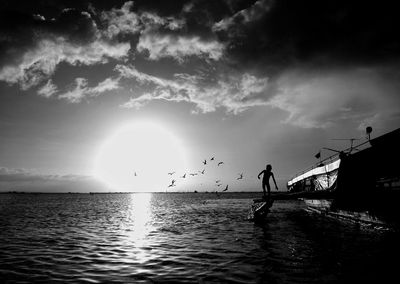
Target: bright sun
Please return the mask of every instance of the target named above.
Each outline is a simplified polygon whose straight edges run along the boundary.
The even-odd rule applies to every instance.
[[[127,191],[161,191],[166,189],[172,178],[168,173],[174,171],[178,173],[183,172],[186,166],[184,148],[180,142],[174,135],[158,124],[149,122],[139,122],[126,125],[118,130],[107,140],[102,145],[95,160],[94,171],[95,176],[109,186],[116,190]]]

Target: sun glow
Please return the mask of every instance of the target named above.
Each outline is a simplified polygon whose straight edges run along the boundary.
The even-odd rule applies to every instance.
[[[149,122],[137,122],[123,126],[118,130],[107,140],[102,145],[95,160],[94,171],[94,175],[109,186],[116,190],[127,191],[164,191],[170,182],[171,178],[167,173],[172,171],[183,172],[186,166],[186,161],[184,148],[180,141],[170,132],[158,124]]]

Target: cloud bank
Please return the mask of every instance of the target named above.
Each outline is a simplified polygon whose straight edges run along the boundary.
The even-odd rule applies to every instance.
[[[136,49],[140,52],[147,51],[151,60],[157,60],[166,57],[170,57],[175,59],[180,62],[183,62],[186,57],[193,56],[202,57],[214,60],[218,60],[223,56],[224,45],[216,41],[203,41],[200,37],[196,36],[189,37],[170,35],[160,35],[148,33],[140,37],[139,42]]]
[[[101,82],[95,87],[88,87],[88,80],[84,78],[75,78],[75,87],[69,91],[58,95],[58,99],[64,99],[71,103],[79,103],[84,99],[90,97],[95,97],[107,91],[111,91],[119,88],[119,78],[115,79],[111,78],[108,78]]]
[[[357,124],[360,129],[373,122],[380,120],[389,121],[399,117],[400,98],[398,92],[400,88],[399,81],[383,76],[389,71],[361,68],[359,69],[343,69],[312,75],[294,71],[279,78],[277,85],[278,93],[269,101],[269,105],[285,110],[289,114],[285,122],[295,125],[308,128],[323,128],[338,124],[346,123],[350,121]]]
[[[95,3],[85,8],[62,8],[52,19],[34,10],[31,14],[13,11],[2,14],[0,18],[0,80],[27,90],[37,86],[37,94],[46,98],[56,98],[76,103],[117,88],[125,88],[124,83],[133,82],[144,88],[143,92],[132,97],[121,106],[125,108],[140,108],[154,100],[189,103],[194,106],[193,112],[206,113],[222,109],[229,113],[237,114],[252,107],[260,106],[278,108],[288,114],[284,122],[303,127],[326,127],[347,120],[354,120],[362,124],[372,120],[395,119],[399,103],[395,94],[399,91],[397,70],[400,64],[400,43],[398,38],[400,23],[396,8],[391,2],[380,5],[373,1],[311,0],[305,2],[281,0],[238,1],[178,1],[171,3],[128,1],[118,6]],[[77,76],[67,90],[59,90],[53,77],[61,63],[79,67],[111,63],[116,73],[91,87],[87,79]],[[157,63],[171,64],[171,75],[157,74]],[[205,66],[210,74],[206,75],[199,70]],[[142,69],[146,64],[153,67]]]
[[[166,79],[144,73],[139,71],[133,67],[118,65],[116,69],[122,77],[136,80],[140,84],[147,85],[152,91],[131,99],[121,106],[125,108],[139,108],[154,100],[161,100],[179,102],[188,102],[194,104],[195,108],[194,112],[200,112],[205,113],[214,111],[218,108],[225,108],[227,112],[237,114],[253,106],[262,105],[266,105],[266,102],[261,98],[268,90],[268,78],[258,78],[249,74],[244,74],[240,76],[232,76],[225,78],[220,78],[213,84],[203,84],[205,78],[198,76],[192,76],[185,74],[175,74],[173,79]]]
[[[0,191],[6,192],[10,191],[27,192],[53,192],[57,193],[66,192],[88,192],[109,191],[106,187],[92,177],[90,176],[66,174],[68,175],[55,175],[41,174],[37,172],[25,169],[17,169],[2,167],[0,167]]]

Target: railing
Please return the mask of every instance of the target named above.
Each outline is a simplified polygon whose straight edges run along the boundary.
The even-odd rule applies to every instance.
[[[336,161],[339,157],[340,153],[344,153],[348,152],[350,154],[352,150],[357,149],[357,148],[365,145],[371,141],[369,140],[366,141],[356,146],[352,146],[332,155],[318,162],[312,166],[302,171],[295,174],[289,181],[292,180],[301,175],[316,168],[320,167],[321,164],[323,164],[328,161],[331,162]]]

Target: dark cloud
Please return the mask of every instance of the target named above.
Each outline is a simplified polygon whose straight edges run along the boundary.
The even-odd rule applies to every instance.
[[[25,90],[43,83],[38,93],[45,97],[52,97],[58,89],[50,80],[60,62],[65,62],[71,65],[90,65],[108,62],[108,58],[114,58],[120,64],[155,65],[167,59],[177,70],[181,67],[191,69],[187,74],[194,75],[200,69],[196,63],[201,61],[208,68],[218,84],[205,86],[202,93],[200,86],[205,82],[198,80],[195,84],[187,85],[190,90],[200,89],[201,96],[192,96],[191,101],[199,105],[202,110],[210,111],[221,105],[236,113],[251,106],[269,104],[287,110],[293,119],[300,117],[307,108],[297,107],[302,104],[304,95],[298,86],[312,86],[311,95],[323,89],[326,85],[313,83],[318,80],[329,86],[333,82],[346,80],[338,75],[342,72],[354,72],[356,78],[363,82],[372,75],[354,70],[358,68],[367,68],[376,78],[390,65],[388,74],[396,81],[398,76],[390,75],[397,69],[400,51],[400,42],[398,38],[400,22],[395,5],[389,2],[329,0],[319,1],[259,0],[255,1],[235,0],[215,1],[192,0],[188,1],[103,1],[91,3],[87,1],[39,1],[43,11],[30,5],[23,9],[7,10],[0,19],[0,79],[11,84],[18,84]],[[140,98],[140,103],[155,99],[182,101],[179,87],[176,92],[149,92]],[[76,88],[60,96],[79,103],[89,90],[86,79],[81,78]],[[260,80],[268,83],[266,87],[248,97],[244,88],[228,88],[229,82],[243,81],[249,89],[255,88]],[[304,125],[316,125],[320,116],[318,112],[315,116],[303,118]],[[343,100],[343,105],[337,105],[342,109],[358,109],[347,105],[349,100]],[[331,92],[326,92],[326,97],[334,96]],[[339,76],[341,80],[330,79]],[[129,51],[136,57],[128,56]]]
[[[33,16],[24,14],[17,12],[4,11],[0,11],[0,65],[2,65],[6,62],[18,56],[20,52],[23,52],[35,43],[34,36],[34,30],[32,27],[36,22]],[[12,48],[17,47],[19,48]]]
[[[114,7],[119,7],[123,5],[127,0],[94,0],[96,1],[88,0],[37,0],[33,1],[29,0],[14,0],[10,1],[0,1],[0,10],[17,11],[28,14],[40,14],[48,18],[56,17],[63,9],[72,8],[79,10],[86,10],[90,5],[100,10],[108,10]]]
[[[79,10],[75,8],[64,8],[53,18],[47,18],[40,14],[29,14],[18,11],[1,11],[0,24],[0,80],[13,84],[19,84],[22,90],[26,90],[39,84],[50,77],[55,71],[58,64],[62,62],[67,62],[72,65],[90,65],[107,62],[109,58],[120,59],[126,57],[130,48],[129,42],[120,42],[103,36],[91,14],[84,10]]]
[[[186,21],[184,29],[175,30],[159,28],[159,33],[179,33],[183,35],[197,35],[204,39],[215,37],[215,32],[219,39],[227,45],[227,54],[239,66],[250,66],[254,64],[268,64],[271,73],[293,65],[306,63],[329,64],[371,64],[399,57],[400,45],[398,37],[400,22],[395,1],[385,1],[333,0],[323,1],[313,0],[301,1],[279,0],[264,0],[252,1],[244,0],[206,1],[200,0],[182,1],[149,1],[139,0],[133,2],[131,10],[138,15],[149,12],[160,17],[172,17]],[[3,13],[1,19],[1,38],[3,50],[8,41],[21,47],[31,44],[37,29],[67,35],[76,40],[90,40],[94,35],[94,21],[80,11],[91,9],[93,18],[97,12],[109,11],[113,8],[118,9],[128,1],[69,1],[35,1],[35,6],[29,1],[14,1],[3,5]],[[41,15],[45,17],[45,21],[35,18],[34,15]],[[76,8],[62,13],[65,8]],[[57,20],[50,22],[51,16]],[[17,5],[25,7],[18,9]],[[101,20],[96,23],[101,26]],[[10,13],[10,9],[15,11]]]
[[[67,40],[74,43],[86,43],[94,40],[97,32],[96,25],[89,14],[84,12],[73,9],[67,9],[60,12],[57,18],[49,19],[42,18],[37,14],[27,14],[16,11],[0,11],[0,64],[3,65],[19,58],[22,54],[35,46],[40,39],[51,37],[63,37]]]
[[[400,43],[398,38],[400,22],[395,4],[385,1],[377,3],[376,1],[347,1],[341,0],[327,1],[310,0],[306,1],[273,0],[269,1],[257,1],[246,9],[236,12],[224,21],[230,23],[216,31],[222,41],[227,43],[232,57],[236,59],[238,64],[250,64],[256,61],[270,65],[271,71],[278,71],[282,68],[304,63],[311,64],[372,64],[386,60],[398,59],[400,52]],[[242,15],[247,12],[250,17],[246,18]]]
[[[97,28],[96,23],[92,20],[91,15],[87,12],[74,9],[64,9],[60,15],[57,20],[49,22],[48,30],[55,33],[63,36],[67,36],[71,40],[75,42],[85,42],[92,41],[96,38],[97,32]]]
[[[140,11],[148,11],[156,13],[160,15],[161,16],[169,16],[179,14],[182,9],[187,2],[189,1],[185,0],[168,1],[158,0],[149,1],[145,0],[137,0],[139,1],[134,1],[136,9]]]

